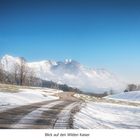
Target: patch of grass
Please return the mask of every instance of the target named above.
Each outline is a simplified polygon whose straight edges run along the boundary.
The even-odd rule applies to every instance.
[[[0,84],[0,92],[5,92],[16,93],[20,91],[22,89],[34,89],[32,90],[37,89],[43,89],[41,87],[37,87],[23,86],[16,85],[4,84]]]
[[[19,87],[14,85],[2,84],[0,84],[0,92],[7,92],[14,93],[19,91]]]
[[[105,102],[114,104],[125,105],[136,106],[140,106],[140,103],[133,102],[127,101],[122,101],[124,100],[120,101],[122,100],[109,99],[102,98],[100,101],[101,102]]]
[[[100,98],[95,97],[87,95],[80,94],[76,94],[75,97],[82,99],[85,101],[102,102],[100,103],[109,103],[121,105],[125,105],[136,106],[140,106],[140,103],[126,101],[116,100],[114,99]]]
[[[80,94],[75,94],[74,96],[77,98],[81,99],[85,101],[98,101],[100,98],[95,97],[90,95]]]

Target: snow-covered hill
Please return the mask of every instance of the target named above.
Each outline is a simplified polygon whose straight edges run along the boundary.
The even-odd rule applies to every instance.
[[[59,62],[54,61],[46,60],[45,61],[35,62],[27,62],[27,65],[34,70],[35,76],[44,80],[50,80],[56,82],[60,84],[66,84],[70,86],[78,88],[84,91],[100,93],[111,90],[120,91],[124,89],[125,87],[125,83],[113,74],[103,69],[91,69],[84,66],[76,61],[72,60],[65,60],[64,62],[58,61]],[[1,62],[3,65],[4,70],[10,72],[11,74],[14,70],[14,64],[19,63],[20,59],[19,57],[15,57],[7,55],[5,55],[1,60]]]
[[[136,102],[140,103],[140,91],[133,91],[131,92],[123,92],[118,94],[112,95],[111,95],[107,97],[106,98],[118,100],[122,100],[120,101],[124,100],[122,101]]]
[[[74,121],[73,122],[74,128],[83,129],[139,129],[140,127],[140,108],[139,106],[135,107],[137,106],[120,105],[111,103],[99,102],[95,102],[89,101],[91,102],[86,102],[82,109],[78,112],[76,114],[74,117]]]

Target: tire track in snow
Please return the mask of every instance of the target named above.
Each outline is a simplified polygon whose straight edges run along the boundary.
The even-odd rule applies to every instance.
[[[27,127],[32,125],[32,123],[33,125],[35,121],[41,117],[43,112],[46,111],[51,110],[49,109],[58,104],[64,103],[63,102],[65,101],[56,101],[51,103],[50,103],[46,105],[44,105],[37,109],[29,113],[18,122],[10,127],[13,128],[21,128],[19,129],[23,128],[21,129],[27,128]]]
[[[58,118],[56,122],[55,121],[54,129],[69,129],[70,127],[70,125],[71,121],[70,123],[71,115],[71,110],[73,109],[80,104],[79,102],[76,102],[72,103],[64,108],[58,115]]]
[[[36,109],[40,108],[40,106],[45,105],[46,105],[53,102],[58,101],[59,100],[54,100],[56,101],[46,101],[32,104],[18,107],[6,110],[7,111],[1,112],[0,113],[0,128],[10,128],[10,125],[15,123],[17,122],[27,114],[35,110]]]

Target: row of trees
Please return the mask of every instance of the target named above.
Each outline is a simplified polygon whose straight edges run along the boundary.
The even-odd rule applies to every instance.
[[[41,84],[43,84],[40,86],[50,88],[57,89],[69,92],[73,92],[82,93],[82,91],[81,91],[77,88],[69,87],[68,85],[64,84],[57,84],[57,83],[52,81],[48,81],[42,80]]]
[[[3,71],[1,63],[0,64],[0,82],[3,83],[4,75],[4,71]]]
[[[135,91],[139,91],[140,89],[140,85],[133,84],[129,84],[125,90],[124,92]]]
[[[3,83],[9,84],[24,85],[31,86],[36,85],[41,83],[39,83],[40,81],[36,78],[34,77],[36,77],[34,72],[33,69],[29,68],[27,64],[25,59],[24,58],[20,58],[20,59],[19,63],[17,63],[13,64],[12,68],[11,69],[12,73],[11,71],[10,73],[5,71],[3,67],[5,67],[1,64],[3,63],[0,63],[0,82]]]

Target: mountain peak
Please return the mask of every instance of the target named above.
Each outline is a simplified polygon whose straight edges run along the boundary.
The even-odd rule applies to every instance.
[[[14,57],[8,54],[5,55],[1,58],[4,59],[14,58]]]
[[[65,59],[64,63],[67,65],[72,64],[70,65],[81,66],[81,65],[78,61],[70,59]]]
[[[18,60],[23,59],[25,60],[25,58],[23,57],[15,57],[8,54],[4,55],[2,58],[3,60],[7,60],[11,61],[9,60],[13,61],[16,60],[14,61]]]
[[[66,63],[71,63],[72,61],[72,59],[65,59],[65,63],[68,64]]]

